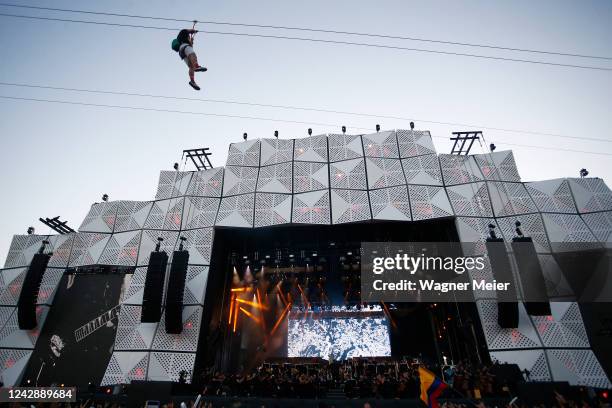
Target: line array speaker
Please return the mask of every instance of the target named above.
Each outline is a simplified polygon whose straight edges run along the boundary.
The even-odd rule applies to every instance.
[[[167,252],[157,250],[151,253],[147,269],[147,273],[143,293],[143,298],[141,318],[141,322],[159,322],[161,317],[161,311],[164,282],[168,259]]]
[[[536,250],[533,241],[531,237],[520,236],[513,238],[512,246],[514,255],[516,261],[523,290],[524,299],[529,301],[523,302],[526,310],[529,315],[542,316],[551,315],[551,310],[547,295],[547,289],[542,270]]]
[[[494,279],[499,282],[510,282],[508,291],[497,291],[498,309],[498,323],[501,328],[517,328],[519,321],[518,305],[512,272],[509,259],[503,238],[487,238],[486,245]]]
[[[189,252],[179,249],[178,251],[174,251],[170,271],[167,289],[165,307],[165,322],[166,332],[170,334],[177,334],[181,333],[183,328],[182,319],[183,298],[189,258]]]
[[[40,286],[51,255],[42,253],[46,242],[45,240],[39,253],[35,254],[29,266],[24,278],[18,302],[18,327],[22,330],[29,330],[33,329],[37,326],[36,311],[36,305]]]

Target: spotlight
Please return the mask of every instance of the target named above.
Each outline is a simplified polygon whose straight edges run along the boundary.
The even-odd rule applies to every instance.
[[[158,243],[156,244],[155,251],[158,252],[160,251],[161,243],[162,243],[164,239],[162,237],[158,237],[157,239]]]
[[[310,128],[308,128],[307,132],[310,137],[312,134],[312,129]]]
[[[278,130],[275,130],[274,133],[275,138],[278,138],[279,134]]]
[[[178,163],[174,163],[173,168],[178,171],[179,167],[179,164]]]
[[[410,129],[413,130],[414,130],[415,125],[414,122],[410,122]]]
[[[243,134],[243,138],[246,142],[248,136],[246,132],[244,133]]]
[[[586,168],[582,168],[579,173],[581,178],[583,178],[587,177],[589,173],[587,169]]]
[[[33,227],[28,227],[27,232],[28,235],[30,235],[34,234],[35,230],[35,228]]]
[[[493,152],[496,150],[496,145],[492,143],[491,143],[489,147],[490,147],[490,151]]]
[[[488,226],[489,230],[489,234],[491,239],[497,239],[496,233],[495,232],[495,228],[496,228],[494,224],[489,224]]]
[[[520,227],[521,227],[521,222],[517,220],[515,223],[516,228],[515,230],[517,234],[519,237],[523,237],[523,233]]]
[[[103,194],[102,199],[102,201],[107,202],[109,198],[108,194]]]
[[[179,251],[183,251],[184,242],[188,239],[187,238],[183,236],[182,236],[178,239],[180,239]]]
[[[379,132],[380,130],[380,125],[378,124],[376,124],[376,132]]]
[[[346,132],[346,126],[342,126],[342,133],[345,134]]]

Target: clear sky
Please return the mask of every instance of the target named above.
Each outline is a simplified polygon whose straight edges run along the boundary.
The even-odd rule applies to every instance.
[[[169,47],[174,32],[0,17],[0,82],[10,82],[311,107],[415,118],[417,129],[430,129],[439,153],[450,152],[449,133],[470,128],[419,122],[423,120],[461,123],[612,140],[612,72],[566,68],[385,49],[245,37],[198,34],[195,47],[201,62],[210,71],[197,77],[203,89],[199,94],[189,87],[186,67]],[[154,196],[159,170],[171,168],[185,148],[211,147],[215,166],[223,166],[229,142],[240,141],[244,131],[251,137],[271,137],[276,129],[284,138],[305,137],[307,125],[193,115],[96,108],[0,99],[0,266],[4,261],[13,234],[23,234],[33,224],[39,234],[49,232],[37,219],[59,215],[77,229],[92,203],[106,193],[113,199],[148,200]],[[230,1],[41,1],[31,0],[22,4],[191,19],[307,27],[366,32],[607,56],[612,56],[612,1],[424,1]],[[365,133],[353,128],[408,128],[406,121],[211,103],[76,93],[0,86],[0,95],[136,106],[336,124],[332,126],[311,125],[315,133],[333,133],[346,124],[349,133]],[[573,176],[584,166],[595,176],[612,180],[611,156],[509,146],[505,143],[551,146],[555,148],[612,153],[612,143],[485,130],[485,139],[502,149],[513,148],[523,181]],[[579,64],[612,67],[612,61],[556,57],[383,39],[338,36],[334,39]],[[0,6],[0,13],[21,14],[173,27],[182,26],[178,23],[25,10]],[[222,26],[200,25],[200,29],[331,38],[324,35]]]

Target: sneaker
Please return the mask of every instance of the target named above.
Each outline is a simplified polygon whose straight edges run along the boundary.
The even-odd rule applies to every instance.
[[[194,70],[197,72],[206,72],[207,70],[207,68],[205,67],[200,66]]]
[[[194,89],[199,91],[201,89],[194,81],[190,81],[189,84],[193,89],[194,87]]]

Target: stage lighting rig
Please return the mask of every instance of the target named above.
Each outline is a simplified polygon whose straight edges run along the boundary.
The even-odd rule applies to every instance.
[[[246,141],[248,137],[247,133],[245,133],[247,132],[243,133],[243,139]]]
[[[31,226],[29,228],[28,226],[27,233],[29,235],[30,235],[34,234],[35,230],[35,228]]]
[[[190,159],[198,171],[214,168],[209,158],[213,154],[209,152],[209,148],[196,148],[192,149],[183,150],[183,155]]]
[[[588,176],[589,174],[588,170],[586,168],[582,168],[579,172],[581,178],[584,178]]]
[[[345,134],[346,132],[346,126],[342,126],[342,133]]]
[[[103,202],[107,202],[109,198],[108,194],[103,194],[102,196],[102,200]]]
[[[415,126],[414,122],[411,121],[410,124],[410,129],[413,130],[414,130]]]
[[[277,138],[278,140],[279,134],[278,130],[275,130],[274,133],[275,138]]]
[[[380,125],[378,124],[377,123],[375,129],[376,127],[376,132],[379,132],[380,130]]]
[[[454,136],[449,139],[454,142],[451,152],[451,154],[462,155],[468,155],[473,145],[475,140],[479,140],[482,135],[482,131],[466,131],[462,132],[451,132]]]
[[[67,226],[67,221],[63,221],[63,222],[59,220],[59,216],[52,218],[39,218],[39,221],[46,225],[52,229],[60,234],[63,234],[75,232],[73,229]]]
[[[312,134],[312,128],[308,128],[307,132],[310,137]]]

